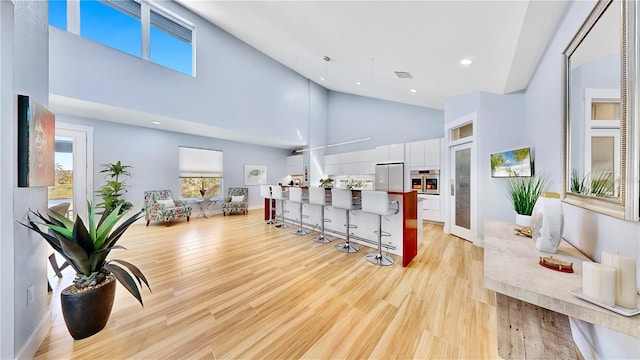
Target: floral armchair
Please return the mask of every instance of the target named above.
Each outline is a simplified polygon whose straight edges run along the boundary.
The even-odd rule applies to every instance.
[[[146,225],[148,226],[150,221],[164,221],[167,227],[170,226],[171,221],[182,219],[189,221],[192,210],[191,206],[188,206],[185,201],[172,199],[170,190],[153,190],[144,192],[144,204]]]
[[[245,216],[248,212],[248,188],[228,188],[228,195],[225,199],[224,203],[222,203],[222,210],[224,216],[233,212],[241,212]]]

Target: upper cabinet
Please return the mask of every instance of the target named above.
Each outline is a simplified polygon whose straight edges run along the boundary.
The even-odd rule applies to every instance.
[[[408,160],[409,164],[412,168],[441,168],[441,160],[443,139],[439,138],[437,139],[432,139],[407,143]]]
[[[405,146],[402,142],[401,144],[396,144],[381,146],[377,147],[379,158],[378,162],[405,162]]]
[[[304,171],[303,155],[294,155],[292,156],[288,156],[286,161],[287,169],[287,174],[290,175],[303,175]]]

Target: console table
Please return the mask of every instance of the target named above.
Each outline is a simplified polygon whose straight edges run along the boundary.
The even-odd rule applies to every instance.
[[[569,293],[570,290],[582,287],[582,261],[591,261],[587,257],[563,239],[557,253],[551,256],[574,263],[574,273],[564,273],[544,268],[538,264],[539,256],[550,256],[551,254],[537,251],[532,239],[514,234],[515,224],[511,224],[487,220],[484,231],[484,287],[496,292],[498,321],[498,340],[500,356],[507,358],[506,354],[514,350],[513,339],[507,340],[508,331],[500,328],[508,325],[499,318],[519,305],[510,305],[517,300],[549,310],[554,313],[565,315],[614,330],[640,339],[640,315],[625,317],[580,299]]]

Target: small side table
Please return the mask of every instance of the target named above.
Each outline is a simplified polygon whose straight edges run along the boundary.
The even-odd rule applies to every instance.
[[[220,199],[214,198],[206,199],[200,198],[198,198],[194,200],[200,209],[200,216],[205,217],[203,218],[208,218],[206,211],[210,209],[213,209],[217,203]]]

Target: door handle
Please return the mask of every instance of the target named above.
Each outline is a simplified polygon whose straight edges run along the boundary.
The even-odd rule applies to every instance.
[[[455,196],[455,181],[452,179],[450,183],[450,192],[451,196]]]

